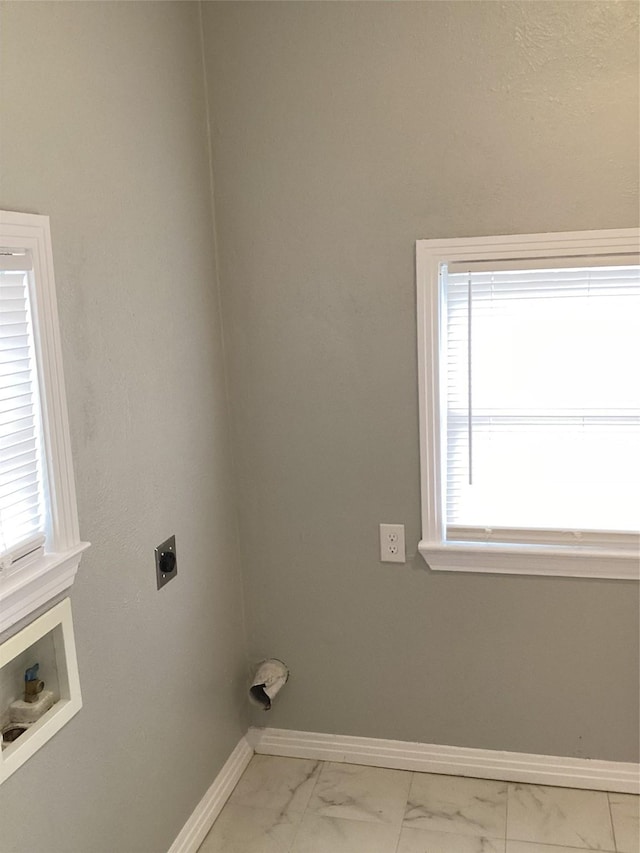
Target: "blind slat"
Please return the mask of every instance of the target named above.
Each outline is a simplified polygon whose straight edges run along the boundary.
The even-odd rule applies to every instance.
[[[0,268],[1,278],[6,277],[11,279],[12,271],[17,271],[23,274],[32,269],[32,264],[30,256],[27,252],[13,250],[0,247]]]
[[[28,267],[23,256],[21,268],[19,256],[2,254],[0,249],[0,562],[3,568],[43,545],[45,509],[41,447],[41,429],[38,404],[38,386],[29,296]]]

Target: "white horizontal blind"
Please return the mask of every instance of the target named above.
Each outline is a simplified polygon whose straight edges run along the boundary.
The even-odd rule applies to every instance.
[[[29,301],[29,266],[27,257],[19,258],[0,254],[0,568],[7,569],[14,563],[42,551],[45,535],[45,509],[40,408],[32,319]]]
[[[448,540],[457,538],[455,528],[480,528],[503,528],[587,531],[633,531],[640,527],[640,266],[590,266],[576,268],[492,270],[450,273],[442,267],[442,285],[445,304],[446,484],[445,509]]]

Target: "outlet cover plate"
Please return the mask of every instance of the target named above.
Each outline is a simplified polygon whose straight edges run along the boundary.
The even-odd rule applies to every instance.
[[[157,589],[159,590],[177,575],[177,557],[175,535],[170,537],[155,548],[155,556],[157,583]]]
[[[384,562],[406,563],[405,548],[405,530],[403,524],[390,524],[380,523],[380,560]]]

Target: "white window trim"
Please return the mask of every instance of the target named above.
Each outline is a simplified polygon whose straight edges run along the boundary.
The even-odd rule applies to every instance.
[[[436,571],[472,572],[638,580],[640,576],[637,548],[619,546],[607,534],[601,540],[587,535],[579,545],[569,533],[564,544],[560,536],[557,544],[456,542],[446,541],[444,513],[441,500],[443,480],[440,398],[440,296],[439,272],[441,264],[446,262],[478,260],[509,260],[513,258],[586,257],[601,254],[623,255],[639,253],[640,229],[632,229],[429,240],[418,240],[416,246],[418,345],[422,535],[418,548],[430,568]]]
[[[49,221],[47,216],[0,211],[0,245],[9,248],[30,250],[33,263],[34,291],[31,295],[42,412],[44,440],[51,514],[50,519],[50,535],[44,556],[25,565],[0,571],[0,634],[28,617],[72,585],[84,550],[90,545],[80,540],[66,398],[63,373],[62,358]]]

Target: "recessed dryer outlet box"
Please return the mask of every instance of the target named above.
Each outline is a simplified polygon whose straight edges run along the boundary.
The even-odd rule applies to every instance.
[[[157,589],[160,589],[177,575],[177,555],[176,550],[175,535],[169,538],[155,549],[155,555],[157,582]]]

